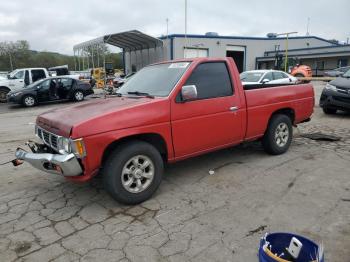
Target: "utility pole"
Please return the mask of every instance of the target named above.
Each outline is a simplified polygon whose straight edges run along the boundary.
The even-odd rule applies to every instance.
[[[185,58],[185,54],[187,46],[187,0],[185,0],[185,43],[184,56]]]
[[[310,21],[310,17],[308,17],[307,20],[307,25],[306,36],[309,36],[310,35],[309,31]]]
[[[286,36],[285,52],[285,69],[284,67],[285,72],[287,72],[288,58],[288,45],[289,35],[293,34],[297,34],[299,32],[289,32],[285,33],[280,33],[275,35],[278,36]]]

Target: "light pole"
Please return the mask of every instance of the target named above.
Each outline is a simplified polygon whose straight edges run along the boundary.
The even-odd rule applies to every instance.
[[[187,0],[185,0],[185,42],[184,57],[185,57],[187,45]]]
[[[288,32],[284,33],[279,33],[275,35],[278,36],[286,36],[286,40],[285,55],[285,66],[284,71],[287,72],[288,56],[288,45],[289,35],[293,34],[297,34],[299,32]]]

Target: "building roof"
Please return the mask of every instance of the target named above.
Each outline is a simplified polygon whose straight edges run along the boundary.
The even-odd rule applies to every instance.
[[[91,47],[106,43],[123,49],[127,51],[133,51],[140,50],[148,48],[155,48],[163,45],[163,41],[157,38],[152,37],[137,30],[133,30],[129,31],[106,35],[75,45],[73,48],[74,51],[80,50]]]
[[[197,38],[218,39],[233,39],[254,40],[285,40],[286,38],[287,37],[278,37],[274,38],[264,37],[257,37],[237,36],[230,36],[210,35],[209,35],[187,34],[186,37],[191,38]],[[295,36],[293,37],[289,37],[288,39],[292,40],[293,39],[316,39],[330,44],[334,46],[338,46],[340,45],[320,37],[314,36]],[[161,38],[159,39],[174,38],[184,38],[186,34],[169,34],[171,35],[159,37]]]

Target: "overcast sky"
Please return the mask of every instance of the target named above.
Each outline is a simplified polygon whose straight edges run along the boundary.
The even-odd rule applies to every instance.
[[[169,33],[184,33],[184,0],[126,0],[122,1],[114,0],[107,1],[95,0],[49,0],[0,0],[0,41],[28,40],[32,50],[44,50],[72,54],[72,45],[106,34],[136,29],[154,36],[159,36],[166,33],[166,18],[169,18]],[[329,39],[337,39],[345,42],[350,35],[350,0],[320,0],[316,1],[294,0],[285,1],[279,0],[248,0],[244,1],[222,0],[188,0],[188,33],[201,34],[210,31],[217,32],[221,35],[252,36],[264,36],[270,32],[298,31],[300,36],[306,34],[307,17],[310,17],[310,34]]]

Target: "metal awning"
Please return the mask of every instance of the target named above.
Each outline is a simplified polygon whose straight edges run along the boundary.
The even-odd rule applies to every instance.
[[[157,38],[152,37],[137,30],[129,31],[118,33],[106,35],[75,45],[73,48],[74,51],[80,50],[95,46],[102,44],[108,44],[124,49],[124,51],[135,51],[144,49],[162,47],[163,45],[163,41]]]

